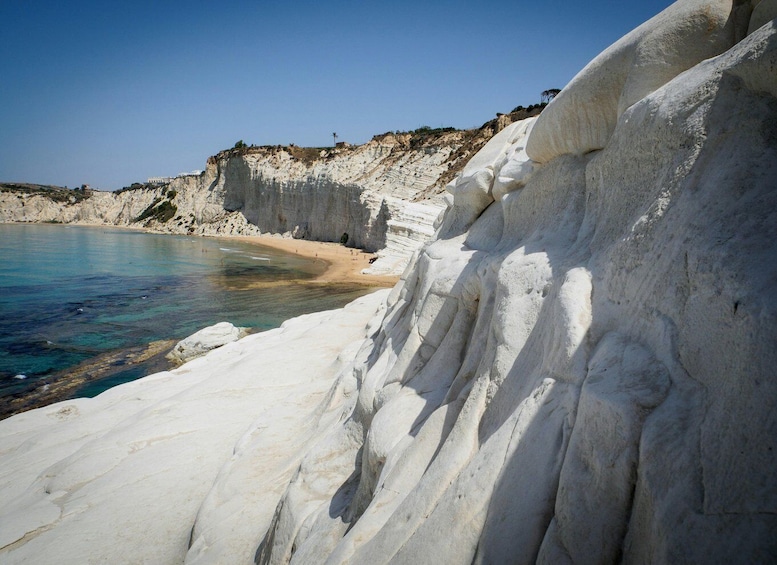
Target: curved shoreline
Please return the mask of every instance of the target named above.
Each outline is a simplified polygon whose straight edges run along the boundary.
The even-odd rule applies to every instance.
[[[248,236],[236,235],[194,235],[170,234],[129,226],[118,226],[98,224],[71,224],[80,228],[104,228],[137,231],[158,235],[176,235],[180,237],[205,237],[221,241],[233,241],[273,250],[311,260],[316,265],[311,270],[315,275],[313,279],[287,280],[271,283],[257,283],[261,286],[277,284],[316,284],[330,285],[349,284],[364,288],[364,292],[372,292],[370,289],[391,288],[400,278],[396,276],[379,276],[362,274],[361,270],[367,268],[372,254],[335,243],[301,240],[275,235]],[[75,365],[51,374],[37,386],[22,393],[4,397],[0,411],[0,420],[15,414],[71,398],[74,392],[81,386],[107,379],[136,365],[158,357],[156,370],[166,370],[172,368],[164,359],[164,354],[172,348],[176,339],[152,342],[104,352]]]
[[[376,275],[365,274],[361,271],[369,266],[370,260],[375,255],[359,249],[351,248],[332,242],[325,242],[297,239],[275,235],[215,235],[213,236],[203,236],[227,240],[234,240],[270,248],[320,261],[326,265],[323,273],[316,277],[315,282],[326,283],[344,282],[360,284],[365,286],[386,288],[394,286],[399,280],[400,276]]]
[[[259,246],[266,247],[320,261],[325,264],[324,272],[316,277],[313,281],[323,283],[346,282],[379,288],[393,287],[401,278],[397,275],[377,275],[365,274],[361,271],[369,267],[370,261],[376,255],[356,248],[350,248],[334,242],[325,242],[301,239],[296,239],[278,234],[244,235],[209,234],[193,234],[173,233],[129,225],[122,225],[74,222],[69,224],[56,224],[83,227],[106,228],[139,231],[160,235],[169,235],[183,237],[199,237],[239,241]],[[0,222],[0,223],[25,225],[29,224],[44,225],[47,222]]]

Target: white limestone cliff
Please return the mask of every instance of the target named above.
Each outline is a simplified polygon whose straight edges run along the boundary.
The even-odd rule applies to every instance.
[[[750,18],[751,0],[685,0],[674,4],[618,41],[599,55],[562,90],[540,120],[537,130],[529,142],[526,153],[535,161],[545,162],[557,156],[568,153],[581,155],[605,147],[611,136],[618,120],[625,110],[684,71],[707,58],[720,54],[746,34]]]
[[[367,271],[374,274],[401,274],[413,253],[433,235],[435,222],[445,206],[440,180],[451,175],[466,162],[465,156],[485,141],[494,131],[509,123],[512,115],[505,115],[477,130],[422,133],[384,134],[363,145],[348,148],[314,150],[295,147],[256,147],[225,151],[209,159],[205,170],[200,175],[182,175],[161,186],[141,186],[113,193],[94,191],[84,200],[52,199],[43,191],[28,194],[20,191],[0,190],[0,222],[44,222],[133,226],[163,233],[206,235],[250,235],[269,233],[314,240],[339,242],[344,234],[348,234],[347,245],[376,253],[377,261]],[[165,206],[176,209],[169,218],[153,213]]]
[[[366,297],[342,311],[294,320],[284,329],[245,338],[168,373],[118,387],[94,399],[41,408],[0,422],[3,483],[0,501],[0,560],[4,562],[108,560],[169,563],[666,563],[767,563],[777,558],[777,266],[777,20],[753,24],[764,12],[757,2],[680,1],[592,61],[535,122],[518,123],[495,136],[449,187],[452,200],[433,242],[420,251],[391,294]],[[673,76],[639,78],[654,66],[624,44],[644,54],[665,52],[676,58]],[[696,42],[717,46],[699,59]],[[694,48],[682,48],[685,30],[694,38]],[[141,513],[129,500],[150,501]],[[367,324],[383,299],[384,310]]]

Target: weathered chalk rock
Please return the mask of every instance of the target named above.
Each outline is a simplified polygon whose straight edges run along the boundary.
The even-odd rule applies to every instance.
[[[254,147],[223,151],[210,158],[201,174],[182,174],[162,186],[136,186],[114,193],[90,192],[87,199],[48,198],[43,190],[38,194],[0,190],[0,222],[48,222],[132,226],[163,233],[206,235],[250,235],[269,233],[303,239],[337,242],[348,233],[347,245],[375,253],[378,261],[365,271],[372,274],[401,274],[413,253],[433,235],[444,207],[443,185],[498,131],[512,123],[519,114],[503,114],[475,130],[429,131],[378,135],[364,145],[325,150],[304,149],[294,146]]]
[[[217,174],[210,190],[223,198],[225,209],[239,212],[252,224],[265,232],[287,234],[294,237],[322,241],[339,241],[344,232],[348,234],[348,245],[379,253],[384,260],[372,272],[399,274],[405,268],[410,255],[433,234],[432,224],[444,207],[441,199],[436,197],[417,199],[447,170],[449,157],[460,143],[452,141],[442,145],[409,150],[400,148],[394,135],[374,140],[349,152],[308,164],[281,150],[272,154],[249,153],[239,158],[220,159],[216,164]]]
[[[508,146],[501,157],[494,163],[494,182],[491,188],[492,198],[498,201],[508,193],[523,187],[528,181],[535,169],[535,164],[528,156],[526,152],[526,145],[531,131],[537,118],[530,118],[516,124],[512,129],[508,137]]]
[[[525,145],[527,132],[531,130],[534,119],[530,119],[513,123],[492,137],[464,168],[460,174],[445,187],[452,197],[448,198],[449,208],[442,223],[441,232],[443,237],[463,233],[481,213],[495,200],[527,179],[533,168],[529,159],[524,157],[523,149]],[[509,172],[508,162],[512,165],[513,171]],[[496,185],[496,195],[491,189]],[[495,182],[501,172],[502,178]]]
[[[4,562],[125,560],[198,563],[642,563],[775,562],[777,556],[777,252],[777,22],[769,21],[746,35],[751,3],[737,3],[720,29],[721,2],[679,2],[668,14],[697,14],[685,23],[694,38],[702,21],[716,43],[721,28],[732,30],[732,47],[699,62],[618,110],[614,98],[591,99],[579,110],[608,132],[597,151],[566,151],[532,163],[523,155],[542,123],[518,125],[492,143],[451,187],[452,202],[433,241],[419,251],[375,319],[366,321],[378,306],[368,297],[340,311],[298,319],[277,331],[231,343],[174,371],[118,387],[97,397],[21,414],[0,423],[0,559]],[[647,52],[667,44],[662,31],[652,38],[650,24],[638,48]],[[568,100],[585,100],[586,82],[568,86]]]
[[[535,169],[522,187],[489,204],[495,160],[504,160],[506,143],[488,148],[452,189],[453,201],[437,240],[425,248],[392,296],[389,311],[366,364],[357,370],[361,388],[346,419],[322,433],[291,481],[259,549],[257,562],[341,563],[652,562],[769,561],[775,558],[777,470],[777,384],[770,368],[775,363],[777,280],[776,212],[777,150],[772,127],[777,119],[777,29],[768,23],[718,57],[702,62],[625,108],[598,153],[561,155]]]
[[[314,416],[343,401],[327,392],[341,378],[350,386],[355,355],[366,337],[379,326],[368,322],[382,311],[386,290],[356,300],[344,309],[307,315],[284,322],[283,326],[230,343],[180,367],[116,387],[92,399],[75,399],[17,415],[0,423],[0,561],[4,563],[182,563],[189,547],[194,522],[203,500],[230,499],[229,516],[234,523],[244,509],[257,519],[250,527],[266,528],[289,474],[296,467],[318,422]],[[257,490],[253,475],[241,483],[232,472],[227,483],[218,478],[239,467],[231,462],[241,456],[254,437],[264,458],[252,471],[267,481]],[[256,547],[259,534],[249,532],[243,545]],[[257,503],[235,503],[239,491]],[[207,539],[211,531],[201,529],[196,532]],[[250,562],[251,556],[242,554],[242,562]],[[228,537],[221,542],[234,549]],[[233,549],[229,562],[237,562]],[[225,487],[212,491],[217,482]]]
[[[228,322],[221,322],[216,324],[202,329],[178,342],[166,357],[175,363],[182,364],[190,360],[201,356],[214,349],[235,341],[247,335],[246,328],[237,327]]]
[[[164,233],[207,235],[249,235],[269,233],[322,241],[339,241],[344,233],[349,234],[348,245],[378,253],[380,263],[369,271],[378,274],[401,274],[414,251],[434,234],[434,222],[445,207],[443,199],[434,188],[451,167],[462,166],[456,152],[473,132],[452,131],[433,136],[421,142],[410,144],[410,134],[378,136],[366,144],[309,161],[292,154],[300,148],[254,148],[246,152],[223,152],[211,159],[200,175],[181,175],[165,186],[129,189],[114,193],[92,192],[90,197],[80,202],[58,201],[43,196],[0,191],[0,222],[46,222],[132,226]],[[163,222],[151,212],[162,205],[175,208],[173,216]]]
[[[749,22],[750,0],[680,0],[609,47],[584,68],[554,99],[540,116],[526,147],[527,155],[535,161],[546,162],[557,156],[568,153],[581,155],[605,147],[615,128],[618,119],[626,109],[695,64],[725,51],[746,33]]]

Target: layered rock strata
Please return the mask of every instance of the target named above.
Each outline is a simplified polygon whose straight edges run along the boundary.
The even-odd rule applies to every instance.
[[[84,420],[66,404],[22,414],[0,423],[8,490],[2,499],[3,560],[12,563],[63,555],[80,545],[79,559],[109,554],[149,561],[164,553],[167,563],[450,563],[773,562],[777,557],[777,347],[777,20],[754,26],[758,2],[681,0],[587,67],[537,121],[515,123],[494,137],[449,187],[453,199],[433,242],[418,253],[376,320],[343,338],[354,340],[337,359],[331,350],[311,365],[273,371],[272,337],[253,336],[210,354],[177,370],[115,389],[92,401],[103,408]],[[210,409],[186,392],[186,370],[212,377],[190,385],[221,400],[247,394],[221,379],[238,369],[274,377],[261,386],[292,391],[281,407],[276,396],[250,402],[251,425],[239,420],[245,413]],[[161,500],[145,511],[161,518],[147,527],[112,509],[117,497],[150,490],[169,467],[195,500],[171,520]],[[211,453],[183,437],[220,418],[246,430],[231,453]],[[686,51],[689,61],[673,66],[679,75],[639,80],[639,71],[652,72],[650,52],[680,59]],[[180,460],[209,464],[208,486],[192,487]],[[646,88],[627,89],[611,72],[624,58],[634,65],[618,72]],[[117,424],[106,404],[121,395],[115,410],[146,410]],[[193,397],[198,416],[177,417],[177,404]],[[319,346],[336,345],[336,327],[311,324],[327,336]],[[182,388],[166,401],[154,379]],[[350,310],[375,311],[377,297],[365,298]],[[50,451],[40,451],[54,432],[67,435]],[[699,41],[717,46],[698,61]],[[321,395],[315,409],[302,389]],[[628,106],[600,108],[616,100],[628,100]],[[574,127],[567,135],[560,125],[568,118]],[[605,82],[614,90],[592,97]],[[292,349],[311,343],[286,341]],[[334,369],[322,369],[328,354]]]
[[[321,241],[346,241],[346,245],[377,253],[377,260],[368,271],[374,274],[401,274],[413,252],[433,235],[435,222],[445,206],[442,187],[493,134],[527,112],[521,111],[503,115],[476,130],[458,131],[420,129],[416,132],[378,135],[365,145],[330,149],[287,147],[250,147],[222,152],[208,160],[207,168],[199,175],[181,175],[162,186],[140,185],[114,193],[70,191],[46,191],[14,190],[12,185],[0,185],[0,221],[99,224],[140,227],[163,233],[210,235],[252,235],[268,233]]]

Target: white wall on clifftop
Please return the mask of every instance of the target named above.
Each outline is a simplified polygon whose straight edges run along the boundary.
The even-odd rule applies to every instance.
[[[284,330],[251,336],[176,370],[118,387],[94,399],[35,410],[1,422],[0,561],[11,563],[51,560],[76,564],[92,558],[198,564],[225,563],[769,563],[777,560],[777,196],[777,20],[751,25],[750,12],[759,3],[682,0],[626,38],[629,49],[611,48],[578,75],[547,120],[518,124],[493,139],[449,187],[451,202],[432,242],[421,250],[390,294],[362,299],[345,310],[294,320]],[[666,49],[676,59],[671,76],[643,81],[643,55],[620,59],[633,48],[646,56]],[[678,49],[684,32],[717,47],[699,60],[696,48]],[[612,68],[638,86],[624,99],[624,81],[602,82],[601,69]],[[566,134],[561,117],[583,113]],[[141,519],[130,502],[145,502]],[[595,138],[597,147],[577,142]]]

